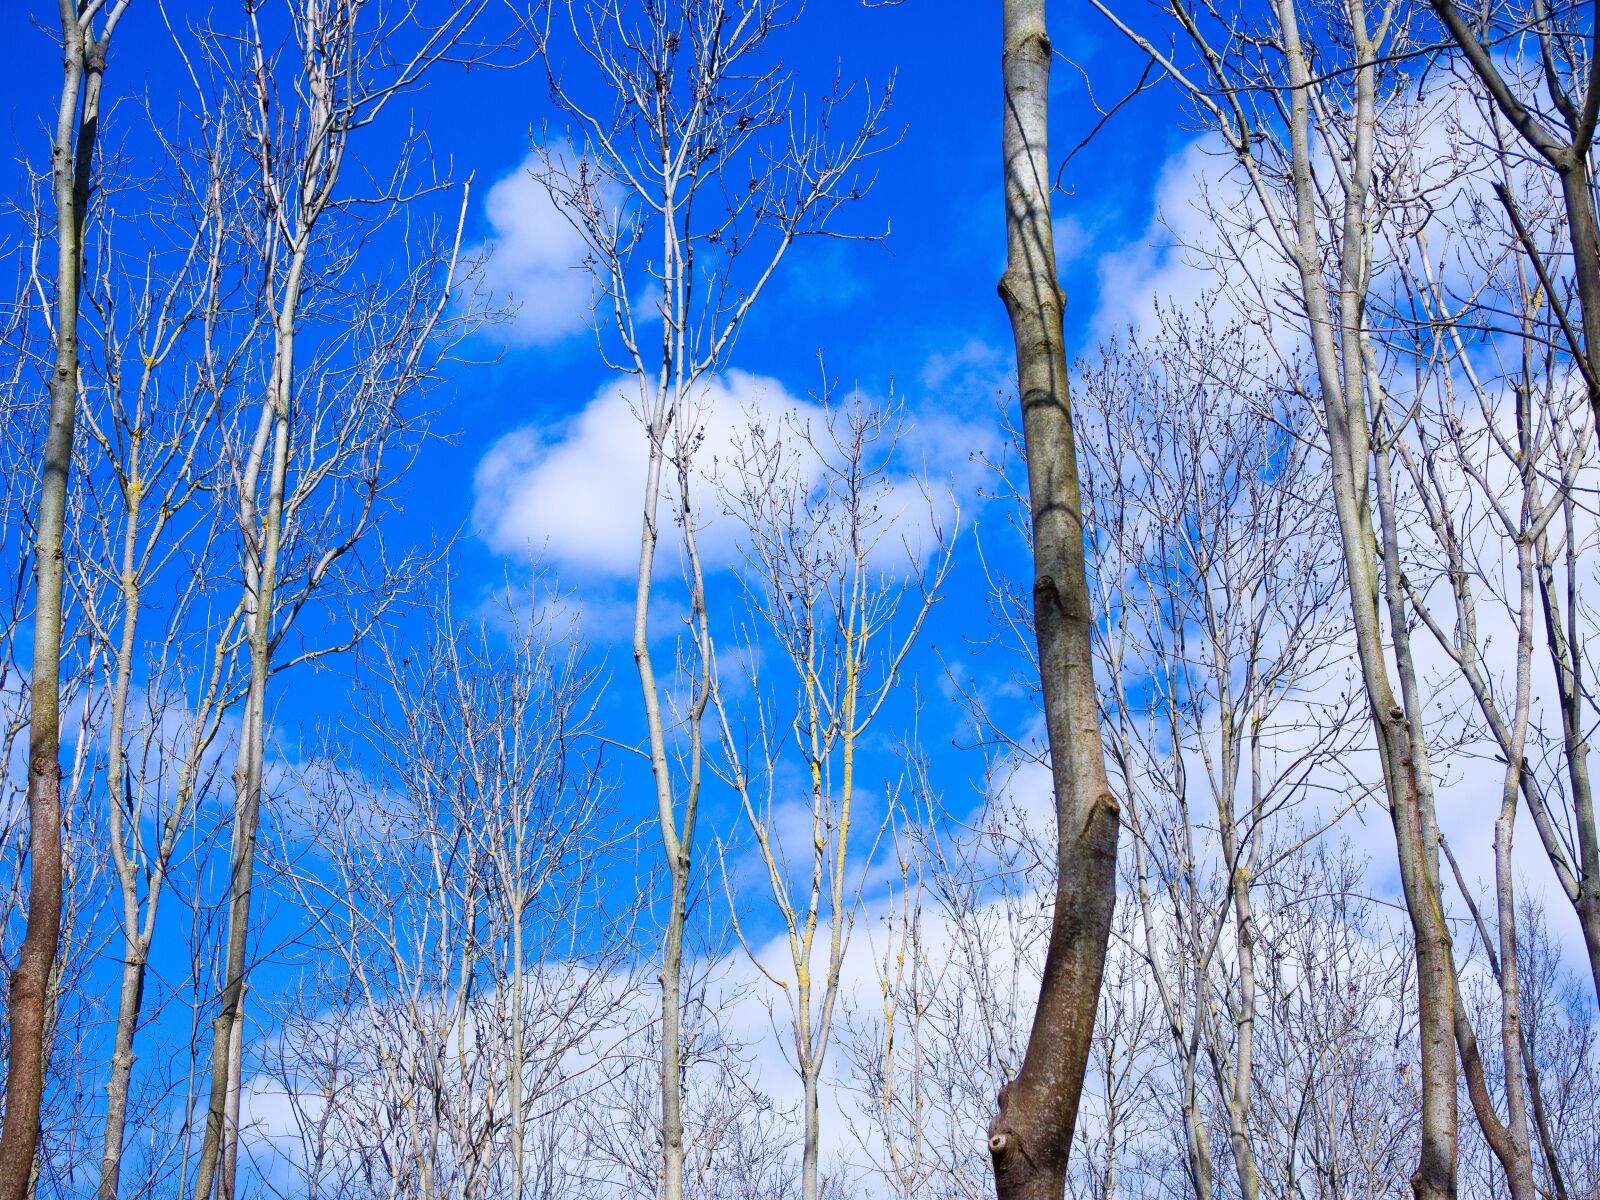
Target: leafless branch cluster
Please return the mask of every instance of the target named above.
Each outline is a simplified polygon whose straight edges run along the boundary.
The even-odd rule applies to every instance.
[[[7,972],[0,1200],[63,1195],[462,1200],[1238,1197],[1593,1200],[1600,1188],[1600,856],[1592,784],[1600,246],[1591,158],[1600,102],[1592,11],[1576,5],[1339,0],[1089,5],[1137,71],[1133,90],[1051,151],[1053,35],[1043,0],[1002,0],[1003,304],[1015,340],[1017,402],[993,440],[964,425],[982,489],[918,457],[952,405],[895,385],[902,363],[800,400],[744,368],[795,258],[888,237],[865,202],[898,143],[894,81],[794,67],[827,11],[788,0],[540,0],[521,7],[394,0],[257,0],[193,17],[141,0],[65,0],[44,158],[24,170],[0,265],[0,963]],[[620,621],[606,581],[544,563],[484,585],[473,555],[399,524],[431,458],[442,389],[475,386],[461,347],[500,301],[472,241],[477,198],[419,105],[468,66],[530,77],[531,175],[588,283],[589,365],[602,374],[630,543]],[[1178,98],[1198,136],[1182,232],[1154,254],[1157,294],[1108,296],[1093,338],[1069,342],[1055,206],[1106,131],[1157,94]],[[160,33],[174,77],[136,103],[109,53],[137,20]],[[549,451],[560,412],[533,405],[506,416]],[[924,20],[918,4],[865,0],[875,21]]]

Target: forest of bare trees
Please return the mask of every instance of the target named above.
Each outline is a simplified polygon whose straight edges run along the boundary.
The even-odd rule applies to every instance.
[[[1600,640],[1600,227],[1593,142],[1600,123],[1600,0],[1317,0],[207,0],[20,0],[6,35],[12,147],[0,188],[0,436],[0,1197],[367,1200],[1167,1200],[1600,1200],[1600,843],[1588,752],[1600,715],[1588,634]]]

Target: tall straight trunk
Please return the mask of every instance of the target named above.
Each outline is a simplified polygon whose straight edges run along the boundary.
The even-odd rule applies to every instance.
[[[270,386],[255,444],[241,486],[241,524],[247,531],[249,549],[245,566],[245,602],[250,670],[233,778],[235,793],[234,823],[230,857],[228,916],[220,1007],[212,1026],[210,1085],[207,1114],[193,1192],[194,1200],[209,1200],[214,1188],[225,1126],[232,1042],[239,1017],[246,980],[255,855],[264,772],[265,713],[272,647],[271,626],[283,527],[283,510],[290,445],[290,416],[296,312],[305,248],[302,241],[289,274],[285,303],[275,323],[275,352]],[[269,469],[267,506],[258,520],[254,490],[264,462]],[[268,431],[271,435],[270,455],[266,454]]]
[[[648,627],[655,556],[659,537],[658,518],[669,423],[685,419],[681,408],[687,383],[680,377],[664,380],[649,411],[648,435],[650,443],[642,521],[640,562],[636,585],[633,650],[646,720],[662,845],[670,882],[670,895],[659,976],[661,1007],[660,1105],[662,1170],[660,1193],[664,1200],[682,1200],[684,1182],[682,1017],[682,961],[692,859],[692,842],[699,777],[699,722],[691,711],[691,765],[681,829],[659,689],[648,644]],[[690,556],[694,613],[703,621],[703,591],[688,504],[686,463],[679,466],[681,511]],[[666,357],[669,364],[675,361],[669,329]]]
[[[1190,1179],[1195,1200],[1212,1200],[1213,1194],[1214,1171],[1205,1120],[1201,1112],[1197,1084],[1195,1051],[1192,1044],[1185,1047],[1181,1073],[1181,1098],[1180,1105],[1184,1128]]]
[[[1373,713],[1399,861],[1401,883],[1413,935],[1417,971],[1422,1116],[1419,1162],[1411,1183],[1418,1200],[1446,1200],[1456,1195],[1458,1145],[1456,1008],[1460,992],[1453,958],[1453,940],[1444,909],[1439,873],[1439,833],[1434,804],[1434,791],[1422,723],[1422,704],[1408,625],[1410,615],[1403,585],[1398,518],[1386,447],[1373,457],[1379,507],[1385,601],[1399,687],[1399,702],[1391,690],[1376,621],[1358,618],[1356,624],[1359,655]],[[1376,404],[1381,402],[1375,372],[1354,367]],[[1347,356],[1353,350],[1361,355],[1364,332],[1347,338]],[[1345,538],[1347,563],[1353,562],[1354,548]],[[1370,559],[1370,541],[1363,550]]]
[[[1311,142],[1312,67],[1302,46],[1294,0],[1279,0],[1277,6],[1290,79],[1291,181],[1295,202],[1293,255],[1306,307],[1327,431],[1333,491],[1356,646],[1396,842],[1400,877],[1416,955],[1421,1102],[1419,1163],[1410,1183],[1417,1200],[1448,1200],[1455,1196],[1458,1143],[1455,1019],[1456,977],[1438,875],[1438,834],[1401,571],[1396,509],[1386,447],[1374,452],[1369,404],[1381,413],[1384,396],[1366,344],[1365,313],[1371,246],[1370,197],[1373,165],[1378,53],[1368,34],[1362,0],[1347,0],[1356,65],[1350,151],[1345,173],[1336,305],[1330,304],[1317,231],[1319,212]],[[1383,620],[1386,611],[1400,689],[1398,696],[1391,681]],[[1373,529],[1373,501],[1379,510],[1380,529]]]
[[[525,1061],[524,1035],[522,1026],[524,975],[523,955],[525,899],[520,874],[512,890],[511,953],[511,1012],[510,1016],[511,1060],[507,1081],[508,1110],[510,1114],[511,1188],[510,1200],[525,1200],[525,1136],[527,1119],[523,1095],[523,1076]],[[519,870],[524,859],[522,817],[519,811],[517,821],[515,862]]]
[[[636,590],[633,650],[647,720],[653,779],[657,795],[658,815],[670,882],[670,897],[658,979],[661,991],[661,1037],[660,1092],[662,1172],[660,1193],[664,1200],[681,1200],[684,1162],[682,1130],[681,995],[683,933],[686,916],[689,857],[678,836],[667,749],[647,633],[653,569],[657,538],[657,519],[663,451],[657,423],[648,430],[651,441],[642,527],[640,565]]]
[[[1062,320],[1063,297],[1057,281],[1049,193],[1053,173],[1048,154],[1048,85],[1052,51],[1046,28],[1044,0],[1002,0],[1004,101],[1002,141],[1007,215],[1007,266],[999,286],[1014,332],[1033,533],[1035,630],[1056,808],[1057,852],[1054,906],[1036,1013],[1020,1071],[1002,1088],[989,1131],[989,1145],[999,1200],[1059,1200],[1065,1191],[1066,1171],[1095,1018],[1114,908],[1119,811],[1106,777],[1098,719],[1079,476],[1075,449]]]
[[[234,1200],[236,1184],[239,1142],[239,1122],[242,1078],[243,1026],[242,997],[239,1017],[234,1023],[229,1043],[229,1070],[225,1109],[224,1137],[218,1187],[219,1200]]]
[[[1519,794],[1527,768],[1525,751],[1530,712],[1534,611],[1534,545],[1529,538],[1519,538],[1517,545],[1519,592],[1515,670],[1515,710],[1505,751],[1501,810],[1495,824],[1494,846],[1497,938],[1490,961],[1496,964],[1501,997],[1501,1046],[1507,1119],[1500,1123],[1487,1089],[1465,1008],[1457,994],[1458,1041],[1469,1098],[1489,1146],[1503,1166],[1512,1200],[1537,1200],[1523,1069],[1519,952],[1517,944],[1515,883],[1511,859]],[[1533,495],[1533,462],[1523,446],[1524,513]],[[1518,406],[1529,405],[1529,389],[1518,388]],[[1528,414],[1524,411],[1518,422],[1519,431],[1528,429]],[[1463,1033],[1473,1040],[1462,1042]]]
[[[1254,831],[1244,869],[1233,868],[1230,886],[1234,910],[1235,949],[1239,982],[1238,989],[1232,1086],[1226,1095],[1232,1150],[1238,1177],[1241,1200],[1259,1200],[1259,1179],[1249,1125],[1254,1063],[1254,1034],[1256,1014],[1255,953],[1255,928],[1251,904],[1251,884],[1257,869],[1266,807],[1262,791],[1261,740],[1261,713],[1252,713],[1250,737],[1251,773],[1251,820]],[[1225,860],[1234,865],[1239,861],[1236,845],[1237,827],[1226,822]]]
[[[50,1021],[47,1010],[60,939],[64,873],[61,832],[60,665],[63,627],[64,534],[79,380],[78,324],[82,274],[82,232],[89,199],[107,44],[126,0],[111,11],[99,40],[80,22],[74,0],[61,0],[63,77],[52,147],[51,168],[57,244],[54,357],[48,385],[48,420],[34,552],[35,596],[31,661],[27,799],[29,838],[29,884],[26,923],[9,989],[9,1048],[5,1084],[5,1116],[0,1131],[0,1200],[24,1200],[30,1189],[39,1139]]]
[[[1222,858],[1229,870],[1228,901],[1232,917],[1237,986],[1229,990],[1229,1007],[1236,1026],[1231,1051],[1212,1014],[1202,1005],[1196,1022],[1205,1033],[1216,1085],[1228,1122],[1228,1134],[1237,1177],[1240,1200],[1258,1200],[1259,1180],[1250,1128],[1250,1099],[1253,1082],[1254,1034],[1256,1011],[1255,954],[1251,888],[1256,876],[1266,820],[1266,802],[1262,787],[1261,732],[1262,714],[1258,703],[1249,718],[1250,807],[1248,815],[1249,847],[1240,848],[1240,824],[1233,802],[1239,775],[1243,733],[1234,720],[1231,696],[1233,685],[1226,669],[1229,661],[1219,656],[1217,680],[1219,695],[1229,698],[1221,705],[1221,786],[1215,791]],[[1254,662],[1247,668],[1252,679],[1255,674]]]
[[[820,1064],[811,1064],[805,1069],[803,1083],[804,1139],[802,1162],[801,1200],[818,1200],[820,1189],[820,1119],[818,1073]]]
[[[690,264],[677,238],[682,199],[670,185],[663,199],[663,286],[669,319],[663,319],[660,367],[653,386],[642,370],[639,376],[649,444],[635,602],[632,647],[640,686],[663,851],[670,879],[670,906],[662,942],[660,1103],[662,1171],[660,1194],[663,1200],[683,1200],[685,1161],[682,1110],[685,1076],[682,1045],[682,968],[694,839],[703,767],[702,721],[712,687],[711,643],[703,566],[698,550],[697,515],[691,504],[693,438],[688,399],[694,378],[686,319],[693,282]],[[683,722],[688,735],[685,776],[679,785],[674,782],[660,688],[649,647],[648,629],[664,470],[671,465],[677,485],[676,516],[682,531],[690,594],[689,624],[694,634],[700,671]],[[671,178],[673,152],[663,143],[663,177]]]
[[[671,903],[660,974],[662,1017],[662,1041],[660,1074],[663,1169],[661,1194],[665,1200],[681,1200],[683,1194],[684,1152],[681,1104],[684,1084],[683,1075],[681,1031],[681,995],[683,938],[687,903],[688,857],[675,860],[671,868]]]
[[[142,927],[136,866],[126,850],[122,811],[122,797],[125,784],[123,744],[127,702],[132,680],[132,667],[140,598],[134,575],[139,509],[138,492],[130,492],[121,574],[123,590],[123,618],[112,697],[106,779],[111,855],[122,896],[122,967],[103,1138],[98,1200],[117,1200],[134,1055],[133,1044],[141,1010],[149,944]]]
[[[1500,982],[1502,995],[1501,1050],[1504,1072],[1503,1083],[1507,1105],[1507,1128],[1510,1151],[1509,1160],[1505,1163],[1512,1200],[1536,1200],[1531,1138],[1522,1060],[1522,1023],[1513,867],[1511,860],[1519,786],[1511,771],[1507,772],[1502,808],[1495,830],[1495,865],[1500,959],[1510,967],[1502,972]]]

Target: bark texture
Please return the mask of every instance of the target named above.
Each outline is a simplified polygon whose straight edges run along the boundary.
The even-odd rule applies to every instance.
[[[1034,621],[1057,816],[1057,875],[1054,907],[1038,1005],[1021,1069],[1001,1091],[988,1138],[999,1200],[1057,1200],[1065,1191],[1066,1169],[1093,1028],[1114,906],[1119,810],[1107,783],[1098,719],[1081,503],[1062,322],[1063,297],[1057,281],[1049,199],[1048,88],[1052,50],[1046,31],[1044,0],[1003,0],[1004,156],[1008,259],[999,289],[1010,317],[1016,345],[1034,549]]]
[[[46,1062],[49,999],[59,946],[64,877],[60,796],[60,683],[65,523],[79,379],[78,322],[82,275],[82,231],[89,199],[106,50],[120,5],[113,9],[98,39],[81,20],[73,0],[61,0],[63,78],[50,164],[57,239],[54,359],[48,385],[49,403],[34,558],[35,600],[32,641],[27,799],[29,827],[29,886],[26,925],[9,988],[9,1050],[5,1086],[5,1117],[0,1132],[0,1200],[25,1200],[30,1191],[39,1137]]]

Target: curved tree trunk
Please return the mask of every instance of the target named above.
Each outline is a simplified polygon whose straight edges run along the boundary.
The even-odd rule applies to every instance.
[[[1004,151],[1008,260],[999,288],[1012,324],[1016,346],[1034,542],[1034,621],[1056,806],[1057,870],[1054,910],[1038,1005],[1021,1069],[1001,1091],[988,1138],[999,1200],[1059,1200],[1065,1190],[1066,1170],[1096,1011],[1114,906],[1119,810],[1107,783],[1098,720],[1081,504],[1062,322],[1063,297],[1056,276],[1049,196],[1051,172],[1047,144],[1050,43],[1046,32],[1044,0],[1003,0]]]

